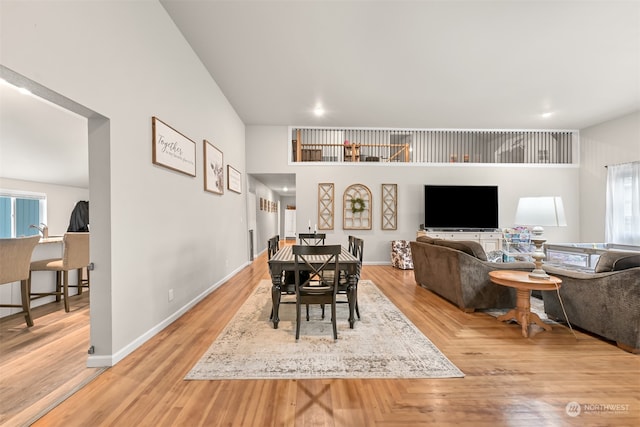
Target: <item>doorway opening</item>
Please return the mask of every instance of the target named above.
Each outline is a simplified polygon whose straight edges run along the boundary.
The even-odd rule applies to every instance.
[[[27,90],[34,95],[60,108],[67,110],[87,119],[87,126],[86,130],[88,149],[89,191],[91,203],[91,227],[90,250],[91,262],[97,267],[91,274],[92,287],[90,293],[90,305],[101,309],[90,311],[91,346],[95,352],[87,357],[87,367],[95,367],[110,366],[110,357],[99,357],[112,354],[111,337],[112,312],[111,301],[111,281],[110,248],[111,244],[110,215],[110,120],[106,117],[0,64],[0,78],[13,85]]]

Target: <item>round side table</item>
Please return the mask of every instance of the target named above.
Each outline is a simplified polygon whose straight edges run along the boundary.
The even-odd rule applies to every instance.
[[[490,280],[494,283],[504,286],[515,288],[517,293],[517,298],[516,307],[505,314],[498,317],[498,321],[506,321],[514,319],[522,326],[522,334],[524,338],[528,337],[528,325],[534,323],[547,331],[551,331],[551,326],[543,322],[538,315],[530,311],[530,298],[532,290],[548,291],[558,289],[562,282],[559,278],[552,276],[547,279],[530,278],[528,271],[497,270],[489,272]]]

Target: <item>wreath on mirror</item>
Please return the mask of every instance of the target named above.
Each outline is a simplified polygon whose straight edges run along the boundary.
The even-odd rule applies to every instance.
[[[363,199],[361,198],[352,198],[351,201],[351,209],[354,214],[356,213],[363,212],[365,209],[365,203]]]

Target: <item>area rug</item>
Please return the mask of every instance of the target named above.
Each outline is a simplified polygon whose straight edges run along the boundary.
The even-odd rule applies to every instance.
[[[433,343],[419,331],[371,281],[359,281],[358,296],[361,319],[356,321],[353,330],[348,327],[348,304],[338,304],[337,309],[338,340],[333,340],[329,306],[326,311],[326,318],[322,320],[320,306],[310,306],[310,321],[302,320],[300,339],[295,341],[295,304],[280,304],[280,326],[275,330],[269,318],[271,310],[271,282],[263,280],[202,357],[187,375],[185,380],[260,379],[378,378],[440,378],[463,377],[463,373],[445,357]]]

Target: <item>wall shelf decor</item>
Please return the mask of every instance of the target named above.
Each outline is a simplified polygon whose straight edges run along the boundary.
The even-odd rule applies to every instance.
[[[397,184],[382,184],[382,209],[381,226],[382,230],[397,230]]]
[[[334,183],[320,183],[318,186],[318,229],[323,230],[334,230]]]
[[[365,185],[359,184],[353,184],[347,188],[343,194],[343,229],[364,230],[370,230],[372,227],[372,210],[371,212],[372,198],[371,192]]]

